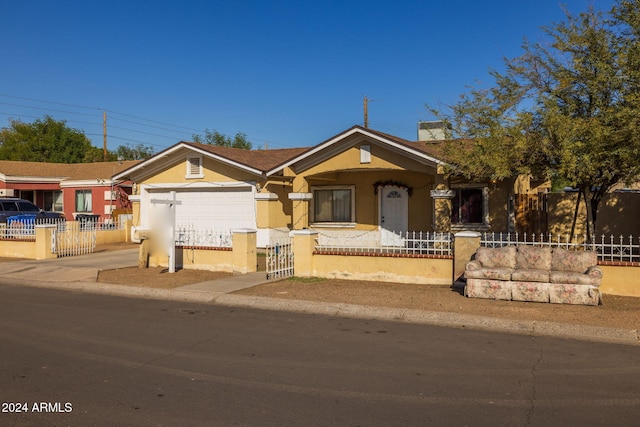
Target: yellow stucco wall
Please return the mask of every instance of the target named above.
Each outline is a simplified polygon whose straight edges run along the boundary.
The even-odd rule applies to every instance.
[[[366,256],[357,256],[323,255],[315,254],[313,258],[313,276],[318,277],[351,280],[361,280],[430,285],[451,285],[452,279],[453,259],[405,258]]]
[[[379,225],[379,194],[376,194],[373,184],[379,181],[394,181],[399,182],[413,189],[412,195],[408,198],[408,230],[423,231],[431,230],[433,212],[432,203],[429,193],[432,188],[432,182],[428,176],[414,172],[368,171],[362,172],[343,172],[332,174],[336,176],[332,181],[325,178],[309,177],[308,181],[310,185],[309,192],[314,187],[330,185],[355,185],[355,197],[356,229],[369,230],[377,229]]]
[[[224,182],[247,181],[256,181],[259,177],[250,173],[209,158],[203,158],[203,178],[186,178],[186,155],[178,155],[174,156],[177,161],[167,166],[148,177],[138,182],[137,184],[158,184],[184,182]]]
[[[234,272],[233,256],[233,252],[229,250],[218,250],[188,249],[176,248],[176,267],[186,269]],[[149,255],[149,267],[168,267],[168,255],[157,252]]]
[[[3,257],[13,258],[36,259],[36,242],[34,241],[1,240],[0,241],[0,256]]]
[[[431,230],[433,207],[428,193],[433,187],[435,170],[405,156],[377,145],[365,141],[331,157],[321,163],[299,171],[293,182],[293,192],[311,192],[313,187],[337,185],[355,185],[355,195],[356,229],[367,230],[377,229],[379,225],[378,214],[378,195],[374,193],[374,182],[394,181],[399,182],[413,189],[413,195],[409,198],[408,225],[409,230]],[[312,219],[309,215],[311,202],[294,201],[294,229],[307,227]],[[371,163],[360,163],[360,145],[370,145]]]
[[[139,226],[140,224],[140,202],[138,201],[132,201],[131,205],[132,207],[132,225],[135,226]]]
[[[261,192],[275,194],[278,198],[274,200],[257,200],[257,228],[286,228],[291,226],[292,219],[292,204],[287,195],[290,188],[288,183],[267,183],[266,187]]]
[[[598,238],[604,233],[607,237],[612,234],[617,237],[622,234],[625,238],[632,234],[636,240],[640,235],[640,221],[636,221],[640,216],[640,194],[630,193],[611,193],[604,196],[600,204],[596,221],[596,234]],[[575,210],[576,202],[578,197],[578,193],[549,193],[548,198],[548,217],[549,231],[553,234],[566,234],[570,232]],[[582,236],[586,230],[586,211],[583,198],[579,207],[576,229],[576,234]]]
[[[640,267],[604,266],[599,266],[603,271],[603,277],[600,289],[601,293],[606,294],[640,297]]]
[[[419,171],[421,172],[435,174],[435,169],[408,158],[403,154],[388,149],[365,141],[361,144],[350,147],[343,151],[334,155],[327,160],[311,167],[303,171],[298,171],[298,175],[303,176],[315,175],[330,172],[339,172],[351,170],[383,170],[387,169],[399,171]],[[368,163],[360,163],[360,149],[361,145],[370,145],[371,161]]]
[[[126,228],[122,229],[112,230],[98,230],[96,233],[96,245],[115,243],[124,242],[128,242],[129,230]],[[129,223],[129,229],[130,227],[130,221]]]

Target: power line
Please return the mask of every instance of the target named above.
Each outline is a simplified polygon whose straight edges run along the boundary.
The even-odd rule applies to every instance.
[[[69,106],[77,108],[90,109],[102,110],[102,109],[95,107],[91,107],[83,106],[72,104],[63,103],[52,101],[43,100],[16,96],[4,94],[0,94],[0,96],[9,98],[25,100],[36,102],[39,102],[53,104],[58,105]]]
[[[42,110],[58,112],[70,114],[74,114],[86,116],[95,116],[95,114],[84,113],[62,110],[58,110],[49,108],[30,106],[10,103],[2,102],[0,102],[1,105],[5,105],[18,107],[23,108]]]
[[[149,122],[197,132],[202,132],[202,130],[169,123],[155,120],[107,109],[79,105],[32,98],[22,97],[0,93],[0,97],[5,97],[15,99],[19,99],[34,102],[39,102],[48,104],[68,106],[82,109],[102,111],[107,111],[110,115],[112,114],[135,118],[135,119],[147,121]],[[69,114],[73,114],[93,116],[93,114],[61,110],[50,108],[39,107],[19,104],[0,102],[0,104],[15,106],[23,108],[28,108],[49,111],[60,112]],[[144,126],[153,127],[153,126],[143,123],[128,121],[128,122]],[[173,129],[160,128],[160,129],[175,132],[181,132]],[[113,119],[126,121],[127,120],[116,118]]]
[[[118,136],[114,135],[108,135],[109,138],[115,139],[142,144],[146,146],[153,146],[162,148],[166,148],[166,145],[156,144],[151,143],[144,141],[128,138]],[[97,134],[94,133],[90,134],[84,134],[87,136],[93,136],[100,137],[104,135],[100,134]]]
[[[178,125],[170,124],[171,123],[162,122],[133,115],[118,112],[110,110],[105,110],[109,113],[120,115],[127,117],[137,118],[136,119],[148,121],[154,123],[166,125],[184,129],[192,131],[201,132],[202,132],[202,130]],[[122,119],[118,119],[124,121],[126,121]]]
[[[171,132],[185,134],[186,132],[170,129],[152,125],[145,124],[124,119],[116,118],[111,118],[112,120],[116,120],[128,123],[137,124],[139,125],[157,129],[169,131]]]
[[[170,139],[175,139],[174,137],[170,136],[141,131],[133,129],[126,128],[110,125],[109,124],[109,129],[118,129],[132,132],[139,133],[147,135],[160,137]]]

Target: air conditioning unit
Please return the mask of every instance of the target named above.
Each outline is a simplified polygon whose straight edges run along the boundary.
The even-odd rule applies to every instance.
[[[14,197],[14,189],[0,189],[0,197]]]

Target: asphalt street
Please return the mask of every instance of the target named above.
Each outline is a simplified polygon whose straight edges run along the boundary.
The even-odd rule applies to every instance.
[[[172,301],[138,299],[7,285],[0,285],[0,393],[2,425],[182,425],[332,426],[337,425],[634,425],[640,417],[640,347],[447,328],[416,324],[314,315]]]

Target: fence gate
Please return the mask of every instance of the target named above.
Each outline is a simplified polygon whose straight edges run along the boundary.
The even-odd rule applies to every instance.
[[[78,222],[74,221],[59,225],[52,235],[52,251],[59,257],[88,254],[94,252],[96,244],[97,224],[92,222]]]
[[[266,248],[266,278],[269,280],[290,277],[294,275],[294,263],[293,242],[291,237],[288,236],[275,239],[272,239]]]
[[[515,195],[516,213],[516,231],[522,234],[526,233],[533,234],[547,233],[548,229],[548,220],[547,197],[547,193],[540,193],[538,194],[521,194]]]

